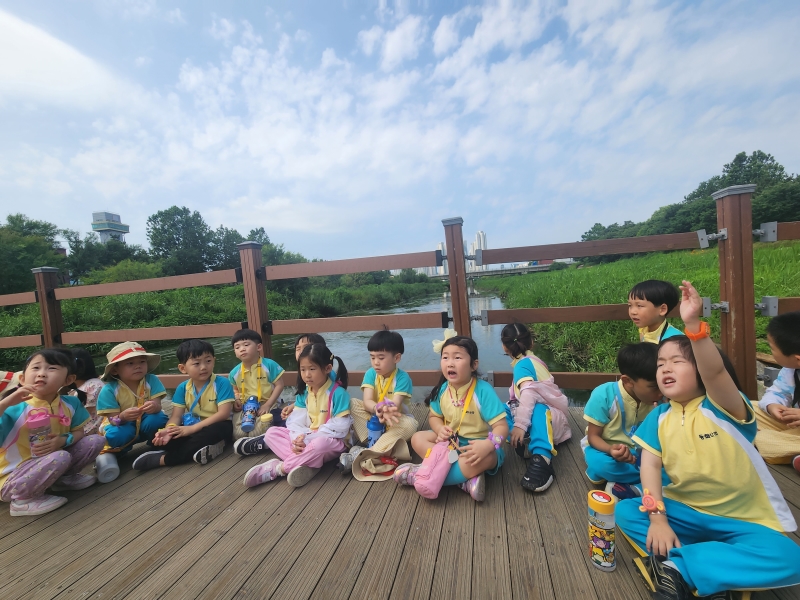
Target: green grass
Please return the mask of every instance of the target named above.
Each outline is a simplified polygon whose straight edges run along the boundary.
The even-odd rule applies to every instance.
[[[650,254],[601,265],[513,277],[484,278],[475,283],[480,289],[498,291],[508,308],[552,307],[620,303],[627,302],[627,293],[636,283],[648,279],[663,279],[678,285],[682,279],[690,279],[702,296],[710,296],[713,303],[719,300],[718,250],[714,249]],[[532,326],[538,342],[552,352],[555,360],[570,370],[581,371],[616,371],[616,352],[623,344],[639,340],[635,327],[630,321],[612,322],[538,324]],[[800,296],[800,241],[754,245],[754,302],[766,295],[783,297]],[[756,313],[757,351],[770,352],[764,336],[768,318]],[[710,319],[713,338],[719,339],[719,313],[714,311]],[[679,319],[671,319],[672,324],[682,329]]]

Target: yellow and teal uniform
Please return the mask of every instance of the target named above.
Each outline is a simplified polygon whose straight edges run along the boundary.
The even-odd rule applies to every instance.
[[[284,369],[274,361],[268,358],[262,358],[248,369],[241,363],[233,368],[228,375],[228,379],[232,387],[239,391],[239,397],[242,404],[251,396],[256,396],[261,405],[271,397],[275,381],[284,374]]]
[[[56,397],[51,403],[34,397],[24,402],[8,407],[0,417],[0,490],[10,474],[23,462],[32,458],[28,430],[26,422],[30,410],[36,408],[45,408],[55,417],[50,420],[51,433],[55,435],[62,435],[81,430],[84,424],[90,420],[90,415],[80,402],[77,397],[66,395]]]
[[[109,422],[109,415],[114,415],[130,408],[139,407],[148,401],[162,398],[166,396],[166,390],[158,377],[152,374],[147,374],[140,382],[135,393],[129,387],[118,380],[112,380],[103,387],[97,399],[97,414],[105,416],[100,428],[100,433],[105,436],[107,442],[103,452],[119,452],[123,453],[129,451],[135,443],[152,441],[153,437],[158,430],[166,425],[169,417],[162,411],[151,414],[143,414],[141,418],[136,420],[122,423],[117,427]]]
[[[603,428],[601,438],[610,445],[625,444],[633,451],[636,447],[631,437],[654,407],[652,404],[640,404],[625,390],[622,381],[604,383],[594,389],[584,409],[584,419],[589,423]],[[639,467],[634,464],[616,461],[613,457],[590,446],[588,440],[588,426],[587,436],[580,440],[587,465],[586,475],[591,481],[598,482],[603,480],[624,483],[635,484],[640,482]]]
[[[398,408],[403,414],[411,414],[409,403],[413,393],[413,385],[410,376],[400,368],[396,368],[394,372],[386,378],[377,374],[374,368],[370,368],[365,374],[360,389],[371,388],[374,392],[375,403],[386,400],[391,400],[395,395],[399,395],[403,397],[401,404]]]
[[[332,417],[344,417],[350,415],[350,397],[345,388],[338,386],[331,396],[330,391],[333,383],[329,378],[324,385],[315,393],[311,393],[308,387],[303,393],[297,395],[295,401],[295,407],[307,410],[310,423],[309,428],[315,431]]]
[[[632,441],[661,459],[671,483],[662,489],[669,523],[683,546],[670,551],[669,556],[688,584],[702,596],[725,590],[774,588],[800,583],[800,547],[781,532],[795,531],[796,523],[765,463],[752,444],[756,434],[756,423],[751,403],[743,396],[748,416],[743,420],[736,419],[707,396],[701,396],[682,405],[672,401],[653,410],[634,434]],[[621,501],[617,508],[617,524],[627,537],[644,553],[650,516],[639,511],[641,498]]]
[[[647,327],[638,328],[640,342],[647,342],[655,344],[659,344],[662,340],[679,335],[684,335],[684,333],[665,321],[654,331],[648,331]]]
[[[442,418],[445,425],[458,430],[458,435],[461,445],[466,445],[470,440],[487,439],[490,426],[506,418],[505,407],[490,384],[482,380],[477,380],[470,406],[463,412],[464,402],[472,381],[457,390],[448,384],[441,386],[438,396],[431,401],[430,408],[431,413]],[[494,474],[501,468],[504,458],[502,445],[497,451],[498,464],[487,474]]]
[[[201,395],[193,414],[203,420],[216,414],[218,406],[227,403],[234,401],[234,393],[229,381],[213,373],[205,389],[201,386]],[[178,385],[172,399],[173,405],[185,408],[185,414],[189,413],[195,400],[196,394],[200,390],[196,390],[190,379]]]

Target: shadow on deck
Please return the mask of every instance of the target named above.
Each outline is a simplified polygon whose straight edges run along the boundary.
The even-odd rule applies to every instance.
[[[71,502],[53,513],[33,518],[11,518],[5,507],[0,515],[0,596],[3,600],[66,598],[292,598],[366,598],[468,598],[645,599],[649,597],[630,567],[633,550],[620,538],[616,572],[604,574],[591,566],[588,559],[586,492],[589,488],[579,444],[583,426],[580,409],[572,409],[572,440],[562,445],[554,462],[557,475],[551,490],[534,497],[518,485],[526,465],[511,451],[500,474],[488,479],[486,500],[479,505],[457,488],[445,489],[435,502],[420,498],[413,489],[396,486],[393,482],[365,483],[341,475],[329,464],[305,488],[291,488],[283,480],[248,490],[241,484],[245,472],[266,457],[237,457],[229,451],[206,467],[191,464],[139,474],[129,469],[131,458],[122,460],[123,472],[117,481],[68,494]],[[800,522],[800,478],[789,466],[771,469]],[[800,587],[754,594],[757,599],[800,599]],[[415,412],[425,413],[424,405],[416,405]]]

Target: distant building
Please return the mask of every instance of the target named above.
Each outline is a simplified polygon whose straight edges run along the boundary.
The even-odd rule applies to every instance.
[[[129,233],[129,225],[121,223],[120,215],[108,212],[93,212],[92,230],[99,234],[102,243],[106,243],[109,239],[113,239],[124,242],[124,234]]]

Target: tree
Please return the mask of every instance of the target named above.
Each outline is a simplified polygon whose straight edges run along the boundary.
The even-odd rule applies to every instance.
[[[49,222],[30,219],[22,214],[19,213],[7,216],[7,222],[5,226],[9,231],[13,231],[21,236],[26,237],[31,236],[43,238],[53,247],[58,247],[59,245],[56,239],[60,231],[57,226]]]
[[[779,222],[800,221],[800,180],[793,180],[774,185],[759,195],[753,202],[753,224],[756,228],[762,223],[775,221]]]
[[[163,260],[163,270],[166,275],[175,275],[202,272],[206,271],[209,265],[209,247],[214,235],[198,211],[191,212],[188,208],[173,206],[147,218],[147,235],[151,248],[151,256]]]
[[[62,267],[63,257],[55,252],[51,241],[38,235],[21,235],[18,231],[7,226],[0,226],[0,260],[3,275],[0,279],[0,294],[8,294],[35,290],[35,281],[30,269],[43,266]]]
[[[241,263],[239,252],[237,245],[245,240],[238,231],[221,226],[217,230],[213,232],[209,252],[209,267],[215,270],[230,269],[239,267]]]
[[[88,284],[113,283],[117,282],[139,280],[159,277],[163,275],[160,263],[142,262],[129,259],[126,259],[114,265],[110,266],[91,272],[82,278],[81,283]]]

